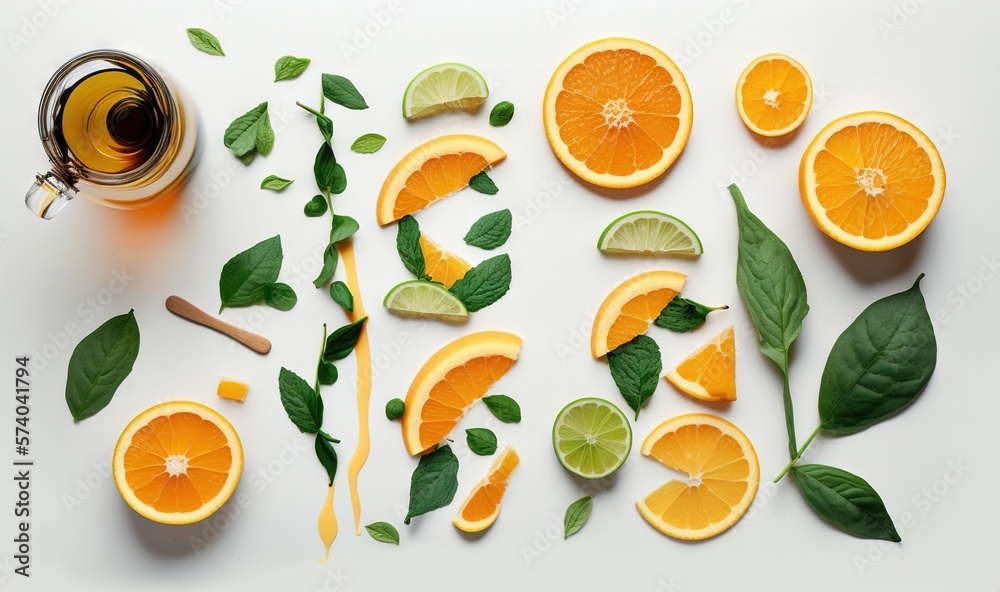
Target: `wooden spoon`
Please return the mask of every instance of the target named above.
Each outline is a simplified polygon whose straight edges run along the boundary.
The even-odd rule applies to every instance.
[[[258,353],[265,354],[271,350],[271,343],[268,339],[225,322],[210,315],[179,296],[171,295],[166,300],[166,308],[173,313],[183,318],[210,328],[230,337]]]

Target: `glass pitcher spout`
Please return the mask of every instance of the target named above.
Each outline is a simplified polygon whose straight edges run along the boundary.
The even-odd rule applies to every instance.
[[[36,180],[26,194],[25,203],[30,210],[43,219],[49,220],[55,217],[65,206],[71,200],[76,196],[76,192],[71,184],[67,183],[53,172],[43,174],[36,174]]]

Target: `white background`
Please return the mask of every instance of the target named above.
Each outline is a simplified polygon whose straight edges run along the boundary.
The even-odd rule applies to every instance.
[[[996,568],[996,391],[987,377],[996,366],[998,284],[985,262],[997,256],[995,229],[1000,207],[993,193],[998,53],[996,3],[924,0],[813,2],[765,0],[659,1],[378,2],[143,2],[66,0],[62,2],[5,2],[0,53],[5,81],[0,260],[3,269],[1,367],[13,374],[15,356],[29,352],[41,366],[33,381],[32,579],[12,575],[14,482],[0,483],[0,586],[16,589],[187,590],[577,589],[590,590],[960,590],[988,592],[1000,587]],[[582,484],[558,466],[550,445],[551,422],[562,405],[581,396],[602,396],[624,406],[604,363],[591,360],[586,344],[592,313],[611,287],[646,268],[672,268],[690,275],[685,293],[706,303],[732,305],[690,336],[653,329],[668,368],[730,323],[737,326],[739,401],[720,413],[746,430],[760,455],[762,484],[753,509],[731,532],[698,544],[682,544],[651,529],[634,509],[634,502],[671,477],[668,470],[638,453],[638,443],[657,423],[676,414],[706,409],[662,383],[635,426],[636,451],[611,483]],[[732,202],[722,190],[736,175],[754,211],[789,244],[805,276],[812,308],[793,353],[792,384],[801,438],[815,426],[817,382],[833,340],[868,303],[908,287],[920,271],[939,340],[938,369],[925,393],[902,415],[849,438],[818,438],[809,460],[843,467],[868,479],[883,497],[904,542],[883,547],[835,531],[813,514],[790,481],[768,484],[787,459],[779,374],[759,352],[734,283],[736,229]],[[159,64],[188,90],[202,116],[206,151],[181,203],[136,214],[116,211],[79,199],[51,223],[33,218],[20,198],[45,161],[34,123],[37,101],[50,74],[73,54],[104,47],[128,50]],[[372,397],[372,454],[361,479],[364,523],[387,519],[403,532],[400,548],[353,536],[345,468],[356,438],[352,359],[340,364],[341,383],[324,389],[327,431],[343,438],[336,510],[343,529],[325,565],[315,523],[326,492],[324,471],[280,406],[276,385],[279,366],[311,373],[323,322],[339,327],[345,317],[325,292],[310,287],[329,219],[305,219],[301,207],[315,193],[310,164],[321,140],[312,118],[292,104],[317,104],[322,71],[351,77],[372,107],[363,112],[328,107],[336,127],[335,148],[350,180],[335,208],[361,221],[356,246],[377,374]],[[597,192],[567,176],[545,141],[540,111],[544,88],[557,63],[586,41],[619,34],[655,43],[681,64],[695,99],[695,121],[688,148],[662,181],[631,193]],[[430,353],[468,331],[509,330],[525,338],[521,359],[495,389],[521,401],[524,422],[492,427],[522,454],[497,523],[481,537],[462,536],[449,519],[493,459],[470,456],[459,436],[460,488],[453,506],[401,525],[413,465],[381,407],[404,391]],[[460,241],[470,224],[483,213],[510,207],[519,226],[505,248],[514,263],[511,293],[460,327],[400,320],[379,306],[388,288],[409,277],[394,253],[395,229],[375,225],[374,202],[386,173],[404,153],[435,134],[480,133],[498,142],[510,156],[490,174],[502,190],[492,198],[466,191],[420,214],[423,230],[474,263],[488,256]],[[947,197],[936,220],[920,239],[891,253],[865,254],[835,244],[814,227],[799,202],[796,171],[803,148],[823,124],[838,116],[867,108],[892,111],[916,123],[938,142],[948,173]],[[247,466],[238,490],[250,503],[232,519],[181,527],[159,526],[132,513],[103,471],[122,427],[142,409],[175,397],[204,402],[224,412],[243,437]],[[209,310],[217,308],[219,270],[230,256],[278,232],[284,241],[283,280],[302,283],[295,310],[230,309],[222,316],[271,337],[275,346],[266,358],[167,313],[162,302],[176,293]],[[800,135],[786,148],[763,148],[748,136],[733,107],[733,88],[740,71],[754,56],[773,51],[787,52],[809,68],[817,99]],[[135,309],[143,344],[134,370],[105,411],[75,426],[63,400],[66,364],[79,338],[61,335],[72,322],[85,333],[130,307]],[[423,67],[454,59],[485,73],[492,89],[487,108],[504,99],[517,104],[515,119],[505,128],[489,128],[486,111],[407,123],[398,112],[406,82]],[[659,209],[678,215],[698,230],[707,251],[698,261],[609,259],[593,247],[606,223],[634,209]],[[244,169],[221,144],[227,123],[265,99],[278,135],[273,153]],[[558,532],[565,506],[587,492],[595,496],[593,515],[581,533],[564,542]],[[288,53],[314,59],[300,80],[272,84],[274,60]],[[190,47],[183,29],[198,26],[217,34],[228,57],[209,57]],[[0,402],[0,457],[13,462],[13,389]],[[253,385],[244,405],[219,400],[213,390],[223,374]],[[355,137],[373,130],[390,138],[379,154],[358,156],[347,149]],[[135,278],[98,313],[91,304],[122,270]],[[257,189],[268,173],[297,180],[281,194]],[[492,425],[485,407],[477,405],[459,427]],[[191,537],[213,542],[194,553]]]

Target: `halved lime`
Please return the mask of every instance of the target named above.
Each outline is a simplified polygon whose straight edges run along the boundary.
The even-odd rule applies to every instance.
[[[402,316],[431,318],[452,321],[465,321],[469,316],[468,310],[460,300],[439,284],[421,280],[411,280],[399,284],[392,288],[385,298],[383,304],[392,312]]]
[[[626,415],[614,403],[598,398],[581,398],[569,404],[558,414],[553,427],[553,446],[559,462],[570,472],[587,479],[600,479],[613,473],[627,460],[632,444],[632,431]]]
[[[677,218],[658,211],[644,210],[627,214],[613,221],[603,232],[598,242],[598,248],[603,251],[615,253],[698,256],[703,253],[702,243],[696,233],[685,223]]]
[[[485,102],[489,93],[487,83],[481,74],[471,67],[457,63],[444,63],[427,68],[415,76],[408,85],[404,93],[402,108],[404,117],[411,120],[430,116],[444,111],[460,109],[471,109],[477,107]]]

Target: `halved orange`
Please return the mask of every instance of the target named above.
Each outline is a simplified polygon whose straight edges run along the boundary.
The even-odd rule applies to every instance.
[[[667,170],[683,150],[689,137],[693,118],[693,109],[690,91],[681,70],[663,51],[645,42],[626,38],[609,38],[592,42],[576,50],[556,69],[546,89],[543,104],[543,116],[547,138],[554,152],[564,165],[584,180],[597,185],[614,188],[633,187],[651,181]]]
[[[459,338],[432,355],[420,370],[409,388],[405,400],[405,410],[401,422],[404,443],[410,455],[420,454],[436,446],[449,434],[471,405],[484,396],[490,386],[505,374],[518,358],[522,340],[513,334],[496,331],[482,331]]]
[[[458,134],[439,137],[420,145],[404,157],[390,172],[384,182],[377,201],[377,221],[382,226],[392,223],[464,188],[472,177],[505,159],[507,154],[492,141],[476,135]]]
[[[695,398],[712,402],[736,400],[736,362],[734,329],[732,325],[689,356],[665,376],[666,380],[683,392]]]
[[[506,490],[511,473],[519,465],[519,457],[512,447],[506,446],[489,470],[486,477],[477,484],[463,503],[456,516],[453,520],[453,524],[462,531],[472,533],[479,532],[491,526],[499,516],[501,500]]]
[[[419,242],[424,257],[426,268],[425,272],[434,281],[438,282],[449,288],[458,280],[462,278],[471,269],[471,265],[462,258],[455,254],[445,250],[433,240],[422,233]]]
[[[189,401],[174,401],[156,405],[139,414],[126,426],[115,447],[112,466],[116,486],[124,499],[133,510],[151,520],[166,524],[188,524],[207,518],[226,502],[237,486],[243,467],[243,450],[239,437],[230,423],[218,412],[204,405]]]
[[[645,520],[665,534],[678,539],[699,540],[714,536],[728,529],[744,514],[754,499],[759,482],[759,464],[753,445],[742,431],[730,422],[711,414],[695,413],[669,419],[653,430],[643,442],[642,453],[685,475],[685,479],[669,481],[637,503],[637,508]]]
[[[661,270],[643,273],[627,280],[614,289],[606,298],[598,310],[593,325],[591,339],[591,348],[593,357],[598,358],[647,331],[652,321],[656,319],[669,302],[681,291],[687,276],[677,272]]]
[[[890,113],[870,111],[844,116],[828,124],[812,141],[802,157],[799,179],[801,197],[807,211],[817,226],[833,240],[862,251],[884,251],[904,245],[920,234],[930,223],[938,212],[944,196],[946,181],[945,169],[939,153],[931,139],[912,123]]]
[[[806,70],[799,62],[783,54],[773,53],[756,58],[744,70],[736,86],[736,103],[739,114],[744,123],[752,132],[765,137],[778,137],[793,132],[804,122],[811,108],[813,93],[811,80]]]

